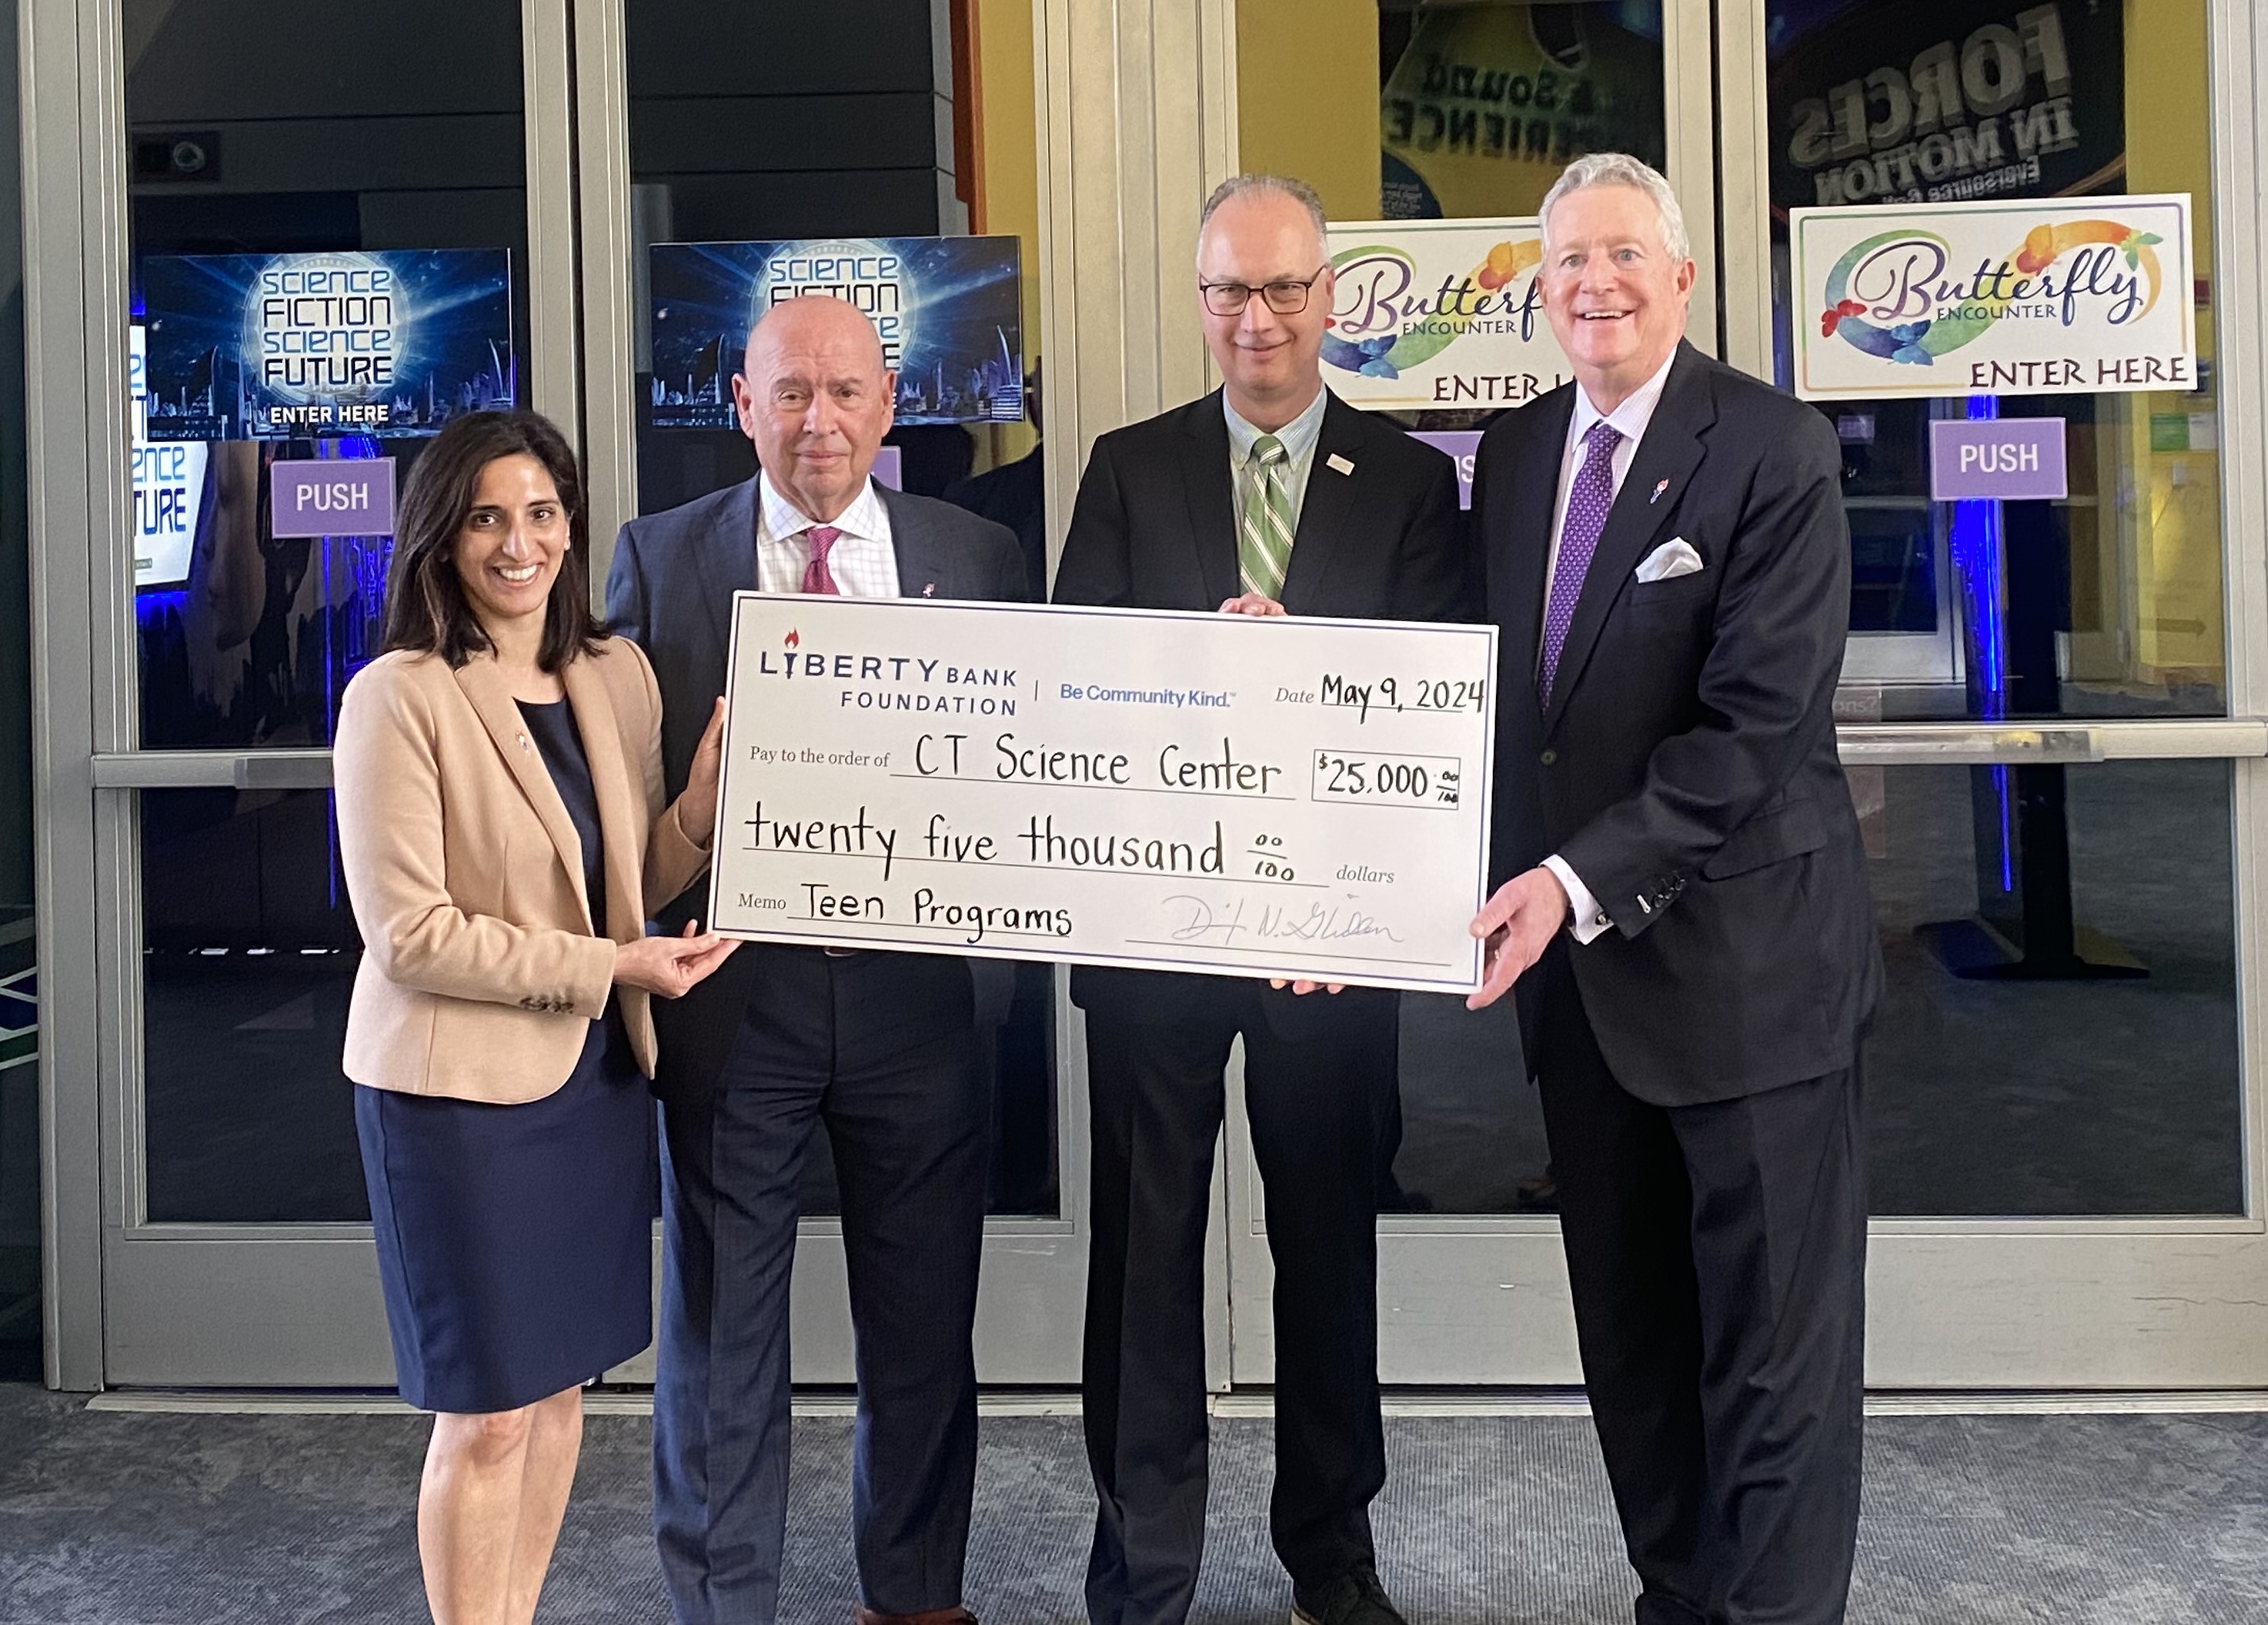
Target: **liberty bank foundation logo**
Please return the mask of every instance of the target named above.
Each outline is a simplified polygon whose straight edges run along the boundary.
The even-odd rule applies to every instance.
[[[778,648],[759,650],[754,672],[758,678],[789,682],[838,684],[836,704],[842,709],[1008,717],[1016,715],[1019,675],[1017,669],[924,653],[865,651],[821,651],[806,647],[799,628],[790,627],[780,638]]]

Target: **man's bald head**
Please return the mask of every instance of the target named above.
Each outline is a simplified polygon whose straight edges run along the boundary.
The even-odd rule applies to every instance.
[[[830,522],[843,511],[863,489],[881,443],[894,419],[895,375],[885,367],[881,343],[871,320],[850,304],[829,296],[808,294],[775,305],[752,327],[733,392],[739,419],[774,488],[816,523]]]
[[[862,353],[877,376],[885,370],[880,340],[870,319],[845,300],[828,295],[809,293],[772,305],[749,330],[743,364],[753,372],[767,351],[824,344]]]

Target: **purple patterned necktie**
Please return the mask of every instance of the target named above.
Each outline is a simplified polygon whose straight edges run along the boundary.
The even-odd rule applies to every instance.
[[[1548,707],[1558,665],[1588,568],[1614,500],[1613,454],[1623,435],[1603,418],[1589,428],[1584,438],[1585,455],[1572,478],[1546,607],[1543,652],[1539,670],[1539,702]]]

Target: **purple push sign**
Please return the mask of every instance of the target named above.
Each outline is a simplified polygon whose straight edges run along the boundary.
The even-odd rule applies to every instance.
[[[1433,446],[1447,454],[1456,465],[1461,508],[1469,510],[1475,455],[1482,436],[1479,430],[1440,431],[1412,431],[1411,438]]]
[[[272,533],[275,537],[381,536],[394,533],[395,459],[380,458],[278,460],[270,465]]]
[[[1931,423],[1932,459],[1931,493],[1934,501],[2064,499],[2068,494],[2065,419],[2058,418],[1974,419],[1937,419]]]

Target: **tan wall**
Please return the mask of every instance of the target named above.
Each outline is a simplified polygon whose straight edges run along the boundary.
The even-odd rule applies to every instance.
[[[1243,171],[1291,174],[1314,185],[1334,219],[1373,220],[1380,212],[1379,28],[1376,0],[1239,0],[1236,7],[1240,166]]]
[[[2222,682],[2226,668],[2220,460],[2217,449],[2220,395],[2211,306],[2197,311],[2198,357],[2217,386],[2210,396],[2153,393],[2124,397],[2127,418],[2120,441],[2136,495],[2131,517],[2135,594],[2133,645],[2139,676],[2154,683]],[[2211,157],[2215,134],[2210,123],[2208,22],[2205,0],[2125,0],[2127,190],[2136,193],[2183,192],[2191,195],[2196,276],[2210,287],[2215,241]],[[2212,423],[2217,445],[2202,446],[2192,434],[2187,450],[2152,450],[2154,416],[2161,435]]]
[[[977,107],[976,184],[970,223],[974,233],[1015,234],[1020,242],[1023,343],[1027,371],[1040,360],[1040,211],[1034,16],[1032,0],[968,0],[974,29],[974,76]],[[1036,438],[1028,425],[994,427],[989,457],[980,446],[980,467],[1012,460],[1029,450]]]

